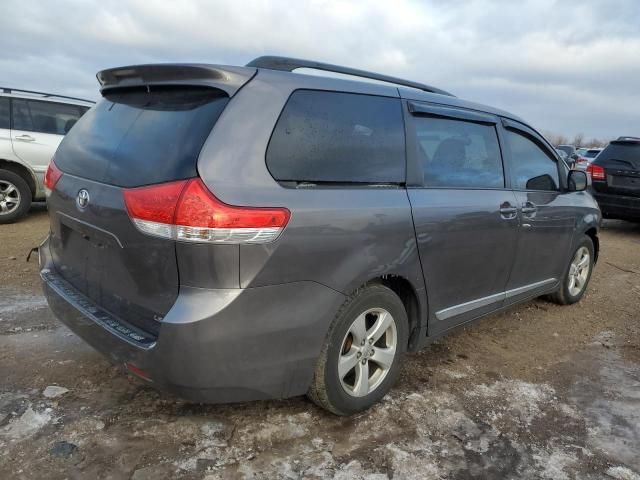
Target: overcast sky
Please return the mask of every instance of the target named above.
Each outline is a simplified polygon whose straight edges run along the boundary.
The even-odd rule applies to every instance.
[[[588,137],[612,138],[621,135],[640,135],[640,0],[425,1],[383,0],[352,2],[333,0],[236,1],[80,0],[43,1],[3,0],[0,21],[0,85],[43,90],[91,98],[99,98],[95,73],[103,68],[148,62],[203,62],[241,65],[262,54],[288,55],[353,66],[420,81],[440,87],[462,97],[508,110],[525,118],[538,129],[571,135],[581,132]]]

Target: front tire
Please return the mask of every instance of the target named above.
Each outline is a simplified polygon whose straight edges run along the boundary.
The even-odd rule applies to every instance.
[[[550,300],[561,305],[566,305],[578,302],[584,295],[591,277],[595,261],[593,240],[585,235],[574,250],[568,266],[563,277],[561,286],[558,290],[549,296]]]
[[[403,303],[393,291],[381,284],[371,284],[359,290],[347,300],[338,313],[331,326],[317,364],[312,384],[308,392],[308,397],[317,404],[337,415],[348,415],[365,410],[381,399],[392,387],[399,375],[401,359],[406,350],[408,335],[408,319]]]
[[[14,222],[27,214],[31,205],[32,193],[28,185],[22,177],[11,171],[0,169],[0,224],[5,224]]]

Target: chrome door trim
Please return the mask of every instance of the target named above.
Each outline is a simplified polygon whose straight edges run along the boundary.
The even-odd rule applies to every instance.
[[[435,313],[436,319],[440,321],[445,320],[470,311],[493,304],[518,295],[532,291],[557,282],[556,278],[552,278],[537,282],[503,292],[495,294],[446,308]]]
[[[505,294],[507,299],[521,294],[526,293],[532,290],[556,283],[558,279],[552,278],[544,280],[538,282],[513,289],[506,291]]]
[[[457,305],[438,311],[435,315],[438,320],[443,320],[486,306],[496,303],[505,299],[505,292],[495,294]]]

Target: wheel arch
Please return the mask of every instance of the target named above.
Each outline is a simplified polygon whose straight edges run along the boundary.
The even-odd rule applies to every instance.
[[[356,289],[352,294],[356,294],[358,290],[370,284],[380,284],[385,286],[394,292],[399,297],[403,304],[407,313],[409,334],[407,349],[410,351],[414,351],[419,348],[420,342],[419,342],[421,333],[426,325],[427,313],[426,294],[422,293],[424,297],[421,302],[419,290],[406,278],[400,275],[392,274],[385,274],[371,279]]]
[[[598,233],[596,227],[592,227],[588,229],[583,233],[591,239],[594,247],[594,263],[596,263],[598,259],[600,246],[599,238],[597,234]]]
[[[0,169],[4,169],[12,172],[21,177],[28,185],[32,195],[32,200],[34,200],[36,195],[37,189],[36,181],[34,176],[30,169],[24,165],[20,163],[10,160],[0,158]]]

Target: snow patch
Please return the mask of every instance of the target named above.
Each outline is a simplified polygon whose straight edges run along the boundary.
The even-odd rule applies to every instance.
[[[436,478],[442,478],[442,473],[434,461],[430,459],[425,460],[416,455],[404,450],[397,445],[393,444],[387,444],[386,449],[393,472],[392,478],[400,478],[408,480],[418,480]]]
[[[478,385],[473,389],[467,393],[468,396],[491,401],[499,401],[505,404],[508,412],[518,417],[521,422],[529,426],[534,418],[544,415],[539,405],[551,403],[554,397],[555,391],[551,386],[544,384],[539,385],[521,381],[509,380],[499,381],[491,385]]]
[[[468,377],[468,374],[462,372],[446,369],[442,369],[442,372],[446,375],[453,379],[462,379]]]
[[[54,385],[50,385],[45,388],[43,392],[43,396],[47,398],[56,398],[61,396],[70,391],[66,388]]]
[[[42,296],[37,295],[15,294],[9,294],[0,296],[0,319],[4,315],[13,315],[26,312],[30,312],[44,308],[47,306],[46,299]]]
[[[606,472],[606,474],[613,478],[617,480],[640,480],[640,475],[636,473],[625,467],[619,466],[614,467],[610,467]]]
[[[544,479],[555,480],[568,480],[573,477],[573,475],[569,476],[566,469],[576,464],[577,460],[575,456],[569,455],[563,452],[553,452],[550,454],[537,454],[533,455],[533,458],[542,469],[539,474],[540,477]]]
[[[13,440],[21,440],[26,438],[32,436],[52,420],[52,415],[48,412],[38,412],[33,410],[30,405],[25,412],[18,418],[12,421],[0,431],[0,436]]]

